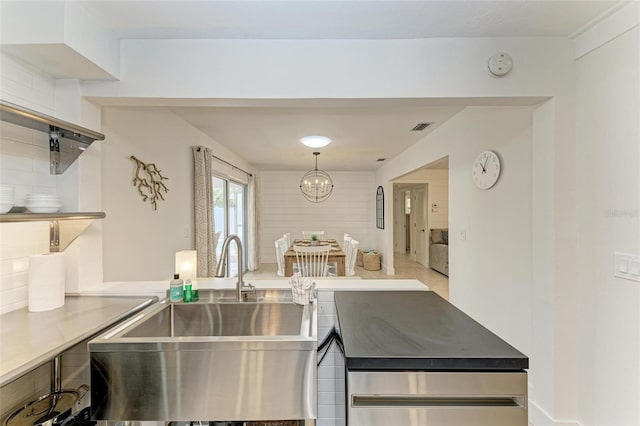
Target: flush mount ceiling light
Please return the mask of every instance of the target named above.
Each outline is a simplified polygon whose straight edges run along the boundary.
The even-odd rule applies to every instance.
[[[317,162],[319,152],[314,152],[315,160],[315,169],[304,174],[300,182],[300,189],[304,197],[309,201],[319,203],[328,199],[332,192],[334,186],[331,178],[328,173],[318,169]]]
[[[331,143],[332,141],[330,138],[322,136],[308,136],[300,139],[300,142],[305,145],[312,148],[319,148],[324,147]]]

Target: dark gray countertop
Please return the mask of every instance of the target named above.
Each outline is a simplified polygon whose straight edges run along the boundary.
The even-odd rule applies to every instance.
[[[67,296],[63,307],[43,312],[29,312],[26,307],[0,316],[0,386],[4,385],[54,357],[65,350],[149,305],[158,299],[154,297],[107,297],[85,296]]]
[[[405,291],[401,292],[385,291],[355,292],[335,292],[336,309],[344,347],[346,367],[351,370],[480,370],[487,371],[520,370],[528,368],[528,358],[513,347],[432,291]]]

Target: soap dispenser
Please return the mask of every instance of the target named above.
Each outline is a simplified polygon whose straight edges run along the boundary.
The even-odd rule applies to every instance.
[[[174,274],[174,279],[170,281],[170,302],[179,302],[183,300],[183,281],[179,278],[179,274]]]

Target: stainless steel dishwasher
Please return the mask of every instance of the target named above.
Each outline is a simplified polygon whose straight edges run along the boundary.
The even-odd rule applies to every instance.
[[[344,358],[344,393],[338,391],[336,395],[343,395],[346,409],[346,425],[354,426],[528,426],[527,393],[527,357],[433,292],[335,292],[338,333],[337,343]]]

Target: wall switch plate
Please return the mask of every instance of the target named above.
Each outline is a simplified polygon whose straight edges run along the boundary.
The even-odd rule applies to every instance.
[[[614,276],[617,277],[640,282],[640,256],[624,253],[614,252]]]

